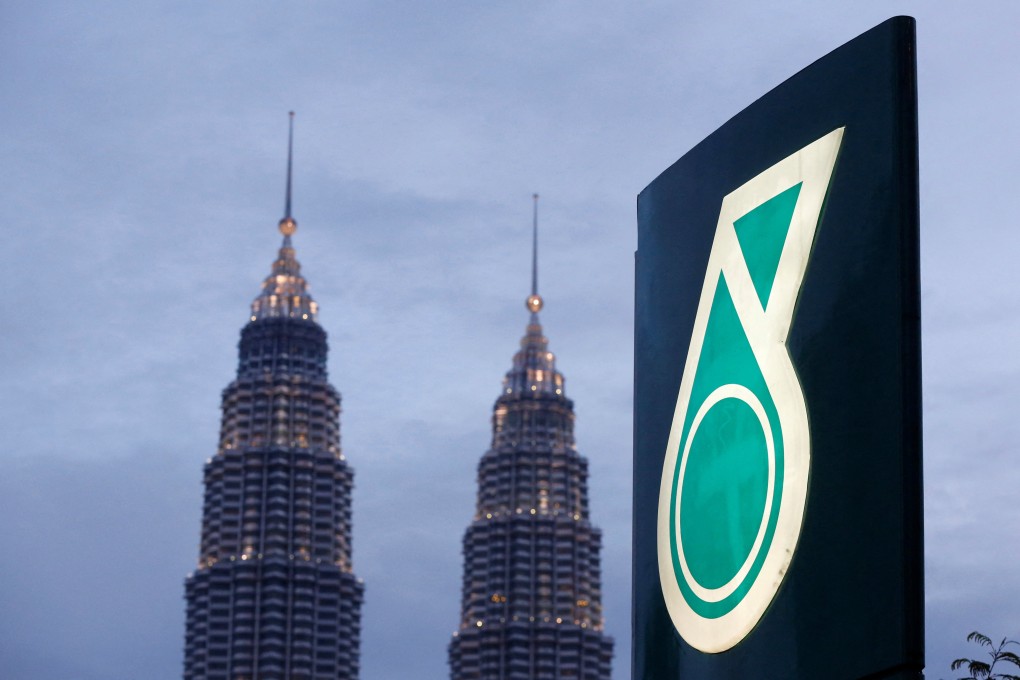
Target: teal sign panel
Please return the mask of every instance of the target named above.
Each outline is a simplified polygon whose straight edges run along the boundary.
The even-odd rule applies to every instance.
[[[643,679],[816,678],[919,678],[923,665],[923,622],[916,100],[913,20],[901,17],[888,21],[821,59],[747,108],[664,172],[638,196],[639,238],[636,265],[634,540],[634,677]]]

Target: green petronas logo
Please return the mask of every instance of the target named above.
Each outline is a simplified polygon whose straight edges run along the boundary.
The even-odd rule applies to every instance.
[[[785,343],[843,134],[841,127],[772,166],[724,198],[706,272],[667,446],[660,489],[657,534],[660,581],[667,608],[680,635],[693,647],[706,652],[723,652],[741,642],[760,621],[779,588],[794,555],[804,515],[811,456],[807,405]]]

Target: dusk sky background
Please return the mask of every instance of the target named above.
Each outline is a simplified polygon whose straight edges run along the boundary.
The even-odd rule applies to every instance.
[[[539,2],[351,2],[5,2],[0,9],[0,200],[4,213],[0,420],[0,675],[7,680],[168,680],[181,677],[184,627],[183,580],[198,558],[203,462],[216,450],[220,391],[233,379],[239,330],[280,243],[288,110],[295,109],[294,244],[330,337],[330,376],[344,397],[343,447],[354,469],[354,565],[366,585],[362,640],[362,680],[448,678],[446,645],[459,620],[462,534],[473,516],[477,462],[489,444],[491,407],[527,321],[532,192],[540,192],[540,289],[547,303],[541,318],[576,407],[578,449],[590,460],[592,519],[604,532],[603,573],[607,630],[615,639],[614,680],[629,679],[632,338],[636,195],[659,173],[738,111],[809,63],[897,12],[918,17],[923,303],[927,677],[950,679],[949,660],[975,651],[963,639],[974,628],[995,637],[1020,635],[1020,465],[1020,304],[1017,256],[1020,250],[1019,2]]]

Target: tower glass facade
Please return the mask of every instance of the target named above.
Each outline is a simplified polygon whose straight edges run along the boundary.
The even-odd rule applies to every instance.
[[[317,306],[309,294],[290,240],[297,226],[290,214],[288,171],[288,210],[280,225],[284,243],[251,308],[250,320],[241,332],[237,377],[223,392],[218,452],[205,463],[203,516],[198,567],[186,580],[185,680],[241,680],[354,679],[358,677],[360,622],[363,587],[351,569],[351,496],[353,473],[341,451],[339,424],[341,396],[327,381],[327,335],[317,322]]]
[[[576,451],[573,434],[574,414],[572,401],[566,397],[564,376],[558,372],[537,315],[543,304],[533,276],[533,293],[526,303],[532,316],[494,407],[492,444],[479,463],[477,504],[474,518],[463,539],[464,567],[460,624],[448,648],[452,680],[551,680],[563,678],[609,679],[613,642],[603,631],[600,555],[601,531],[589,522],[587,460]]]

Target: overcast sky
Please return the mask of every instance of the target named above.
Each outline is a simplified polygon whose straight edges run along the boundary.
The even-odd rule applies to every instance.
[[[661,171],[731,116],[799,69],[896,12],[918,17],[922,205],[928,678],[950,677],[948,661],[967,652],[967,632],[1020,636],[1019,466],[1020,302],[1016,257],[1020,250],[1019,3],[1013,2],[709,2],[395,2],[4,2],[0,11],[0,203],[3,207],[0,434],[0,675],[10,680],[168,680],[182,675],[183,580],[198,558],[202,462],[216,451],[220,392],[234,376],[238,331],[279,244],[286,148],[286,111],[295,109],[295,245],[331,340],[330,378],[344,396],[343,447],[356,472],[354,515],[355,572],[366,581],[362,654],[363,680],[447,678],[446,645],[458,622],[462,534],[473,514],[476,463],[489,444],[491,407],[527,320],[531,192],[541,193],[541,286],[545,330],[576,405],[578,447],[590,460],[593,521],[604,529],[603,571],[607,629],[616,639],[615,680],[629,678],[630,506],[633,252],[636,246],[635,195]]]

